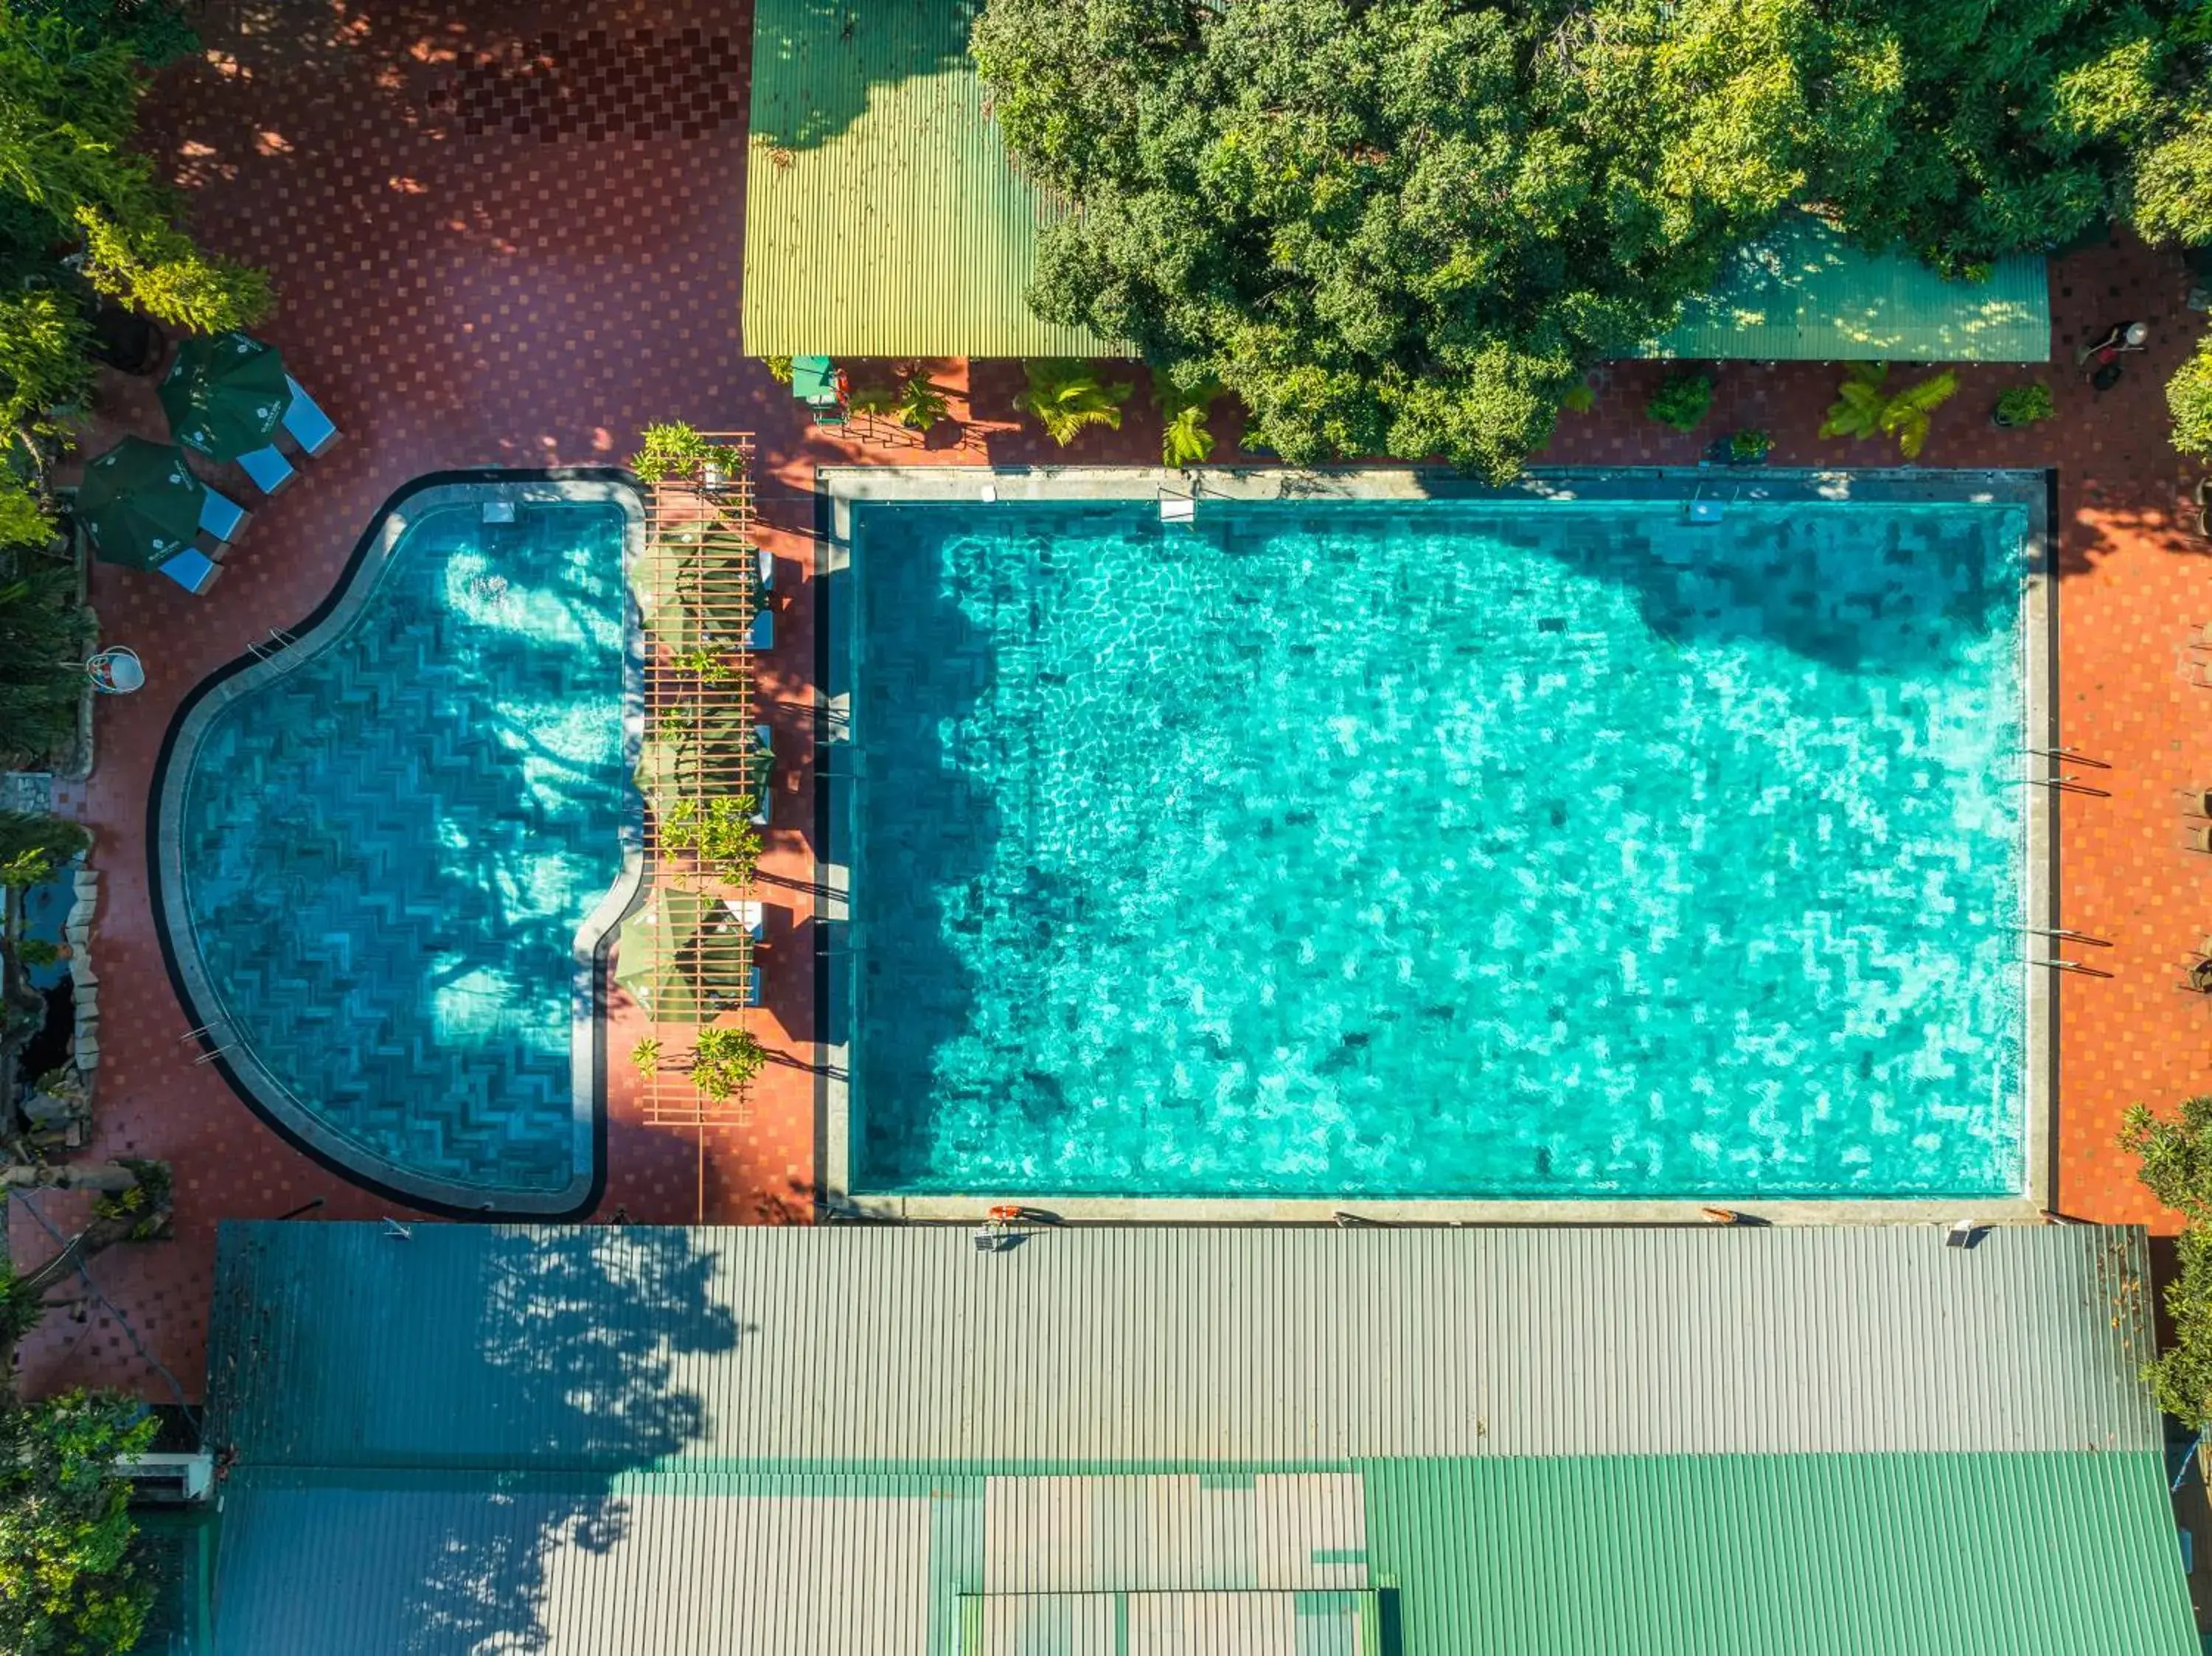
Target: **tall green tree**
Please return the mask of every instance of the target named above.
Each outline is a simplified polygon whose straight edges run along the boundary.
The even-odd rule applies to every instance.
[[[1794,204],[1817,211],[1870,248],[1910,250],[1962,276],[2005,252],[2051,247],[2094,227],[2129,199],[2136,159],[2148,156],[2135,197],[2169,215],[2198,175],[2179,111],[2201,70],[2174,19],[2203,0],[988,0],[971,41],[1011,153],[1077,209],[1045,235],[1031,303],[1045,317],[1130,341],[1181,382],[1214,378],[1248,404],[1255,437],[1296,462],[1357,454],[1437,455],[1502,476],[1541,445],[1587,367],[1662,332],[1734,252]]]

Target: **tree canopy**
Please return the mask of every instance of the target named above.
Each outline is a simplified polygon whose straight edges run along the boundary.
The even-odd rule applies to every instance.
[[[1814,207],[1872,248],[1905,247],[1961,275],[2009,250],[2052,246],[2093,227],[2126,196],[2130,157],[2172,132],[2183,72],[2166,21],[2130,0],[988,0],[972,42],[1012,155],[1078,209],[1046,234],[1031,301],[1042,315],[1132,343],[1178,384],[1217,380],[1246,403],[1260,440],[1296,462],[1359,454],[1435,455],[1503,476],[1546,441],[1558,407],[1590,364],[1657,336],[1733,252],[1794,203]]]

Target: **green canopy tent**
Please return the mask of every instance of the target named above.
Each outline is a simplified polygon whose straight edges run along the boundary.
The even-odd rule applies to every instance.
[[[161,444],[131,435],[88,464],[76,499],[74,515],[94,555],[104,561],[139,569],[154,570],[190,548],[199,528],[207,488],[188,467],[183,452],[173,444]]]
[[[632,582],[648,632],[673,652],[733,642],[742,630],[734,619],[749,598],[756,607],[760,602],[758,549],[743,541],[717,532],[710,536],[697,526],[678,526],[665,531],[659,543],[635,567]],[[720,637],[704,623],[720,620]]]
[[[616,980],[628,990],[656,1022],[704,1023],[745,998],[750,964],[748,940],[735,915],[724,901],[678,889],[655,889],[623,923],[618,937]]]
[[[689,794],[744,793],[755,798],[765,788],[773,755],[762,745],[753,722],[743,707],[709,706],[685,710],[684,723],[649,735],[642,744],[635,779],[638,790],[661,811]]]
[[[270,444],[294,397],[283,360],[275,347],[234,331],[185,341],[159,388],[159,397],[177,440],[218,461],[228,461]]]

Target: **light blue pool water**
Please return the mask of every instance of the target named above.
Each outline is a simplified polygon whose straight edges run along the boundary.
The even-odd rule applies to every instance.
[[[483,525],[475,501],[432,510],[408,525],[351,626],[331,645],[216,713],[193,751],[180,827],[185,904],[210,981],[255,1057],[307,1113],[360,1156],[362,1171],[388,1179],[387,1165],[453,1188],[447,1199],[564,1191],[579,1178],[577,1113],[571,1066],[576,931],[619,876],[628,775],[623,763],[624,516],[612,503],[525,506],[515,525]]]
[[[2017,1192],[2024,1177],[2021,592],[2026,515],[2010,507],[1737,506],[1720,526],[1691,527],[1676,504],[1207,505],[1195,529],[1163,529],[1147,500],[1130,505],[885,505],[854,508],[854,1186],[865,1191],[1563,1197],[1889,1196]]]

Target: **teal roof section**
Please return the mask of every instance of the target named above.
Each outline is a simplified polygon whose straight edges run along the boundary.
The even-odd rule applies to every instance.
[[[741,331],[747,354],[910,358],[1128,355],[1087,331],[1042,322],[1026,305],[1040,230],[1066,209],[1008,158],[966,46],[977,0],[871,0],[867,5],[829,5],[819,0],[759,0],[756,6]],[[1687,306],[1680,323],[1643,355],[1705,359],[1782,359],[2045,362],[2050,356],[2049,293],[2040,258],[2001,260],[1986,282],[1948,282],[1909,257],[1858,252],[1811,214],[1799,213],[1735,259],[1716,293]]]
[[[1998,260],[1980,281],[1949,281],[1918,261],[1897,254],[1870,255],[1810,213],[1790,213],[1766,238],[1735,253],[1711,294],[1688,301],[1676,326],[1642,354],[1703,361],[1723,359],[2045,363],[2051,356],[2049,283],[2044,258],[2024,254]]]
[[[2042,1656],[2139,1656],[2191,1651],[2197,1642],[2159,1455],[2139,1452],[2110,1455],[2055,1453],[1395,1463],[1365,1468],[1370,1568],[1397,1587],[1406,1656],[1465,1652],[1469,1656],[1675,1656],[1696,1651],[1736,1656],[1850,1656],[2032,1647]]]

